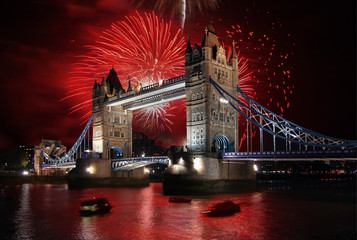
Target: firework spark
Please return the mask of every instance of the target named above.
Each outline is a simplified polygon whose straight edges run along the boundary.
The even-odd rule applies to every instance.
[[[73,69],[67,82],[67,86],[68,90],[65,99],[75,100],[77,103],[70,109],[71,113],[77,111],[84,112],[83,117],[85,120],[91,113],[91,100],[90,98],[95,76],[109,70],[113,65],[120,79],[128,79],[129,75],[132,85],[141,84],[144,86],[157,82],[162,79],[166,79],[184,74],[184,60],[185,40],[178,28],[176,31],[172,28],[171,22],[165,22],[153,13],[145,13],[142,15],[137,12],[133,15],[127,16],[125,20],[117,22],[112,24],[110,29],[105,30],[100,38],[95,44],[87,46],[89,53],[85,55],[79,56],[80,60],[73,65]],[[134,112],[134,127],[137,126],[137,130],[147,133],[152,132],[156,134],[166,130],[170,131],[174,115],[172,111],[178,114],[185,109],[174,107],[171,102],[160,106],[139,110]],[[125,89],[128,84],[128,80],[121,83]],[[149,115],[151,122],[147,121]]]
[[[224,27],[226,35],[222,35],[223,40],[228,42],[233,40],[237,41],[236,50],[246,59],[241,61],[240,71],[244,70],[249,72],[248,79],[243,80],[240,74],[239,85],[245,92],[267,108],[283,116],[286,109],[289,109],[290,105],[289,99],[293,92],[294,86],[292,83],[292,77],[293,67],[290,62],[290,57],[294,54],[293,50],[295,45],[292,41],[291,36],[279,21],[273,18],[269,12],[265,12],[253,6],[244,10],[238,15],[243,17],[237,24],[224,25],[222,17],[218,20]],[[240,149],[245,147],[244,141],[252,141],[257,142],[259,139],[257,132],[258,129],[254,126],[252,127],[253,131],[250,135],[256,136],[254,140],[247,139],[247,132],[250,127],[247,127],[247,122],[240,116],[239,121],[241,140],[240,145]],[[257,15],[258,14],[263,22],[257,23]],[[256,147],[260,144],[254,144]],[[250,23],[254,20],[254,24]]]
[[[173,30],[170,23],[165,22],[153,13],[144,13],[143,17],[137,11],[136,14],[126,17],[125,20],[113,23],[110,29],[105,30],[100,38],[95,44],[88,46],[89,53],[80,57],[80,61],[75,64],[68,83],[67,98],[74,99],[78,102],[72,107],[71,111],[84,111],[83,118],[89,117],[91,110],[90,97],[95,75],[101,72],[107,71],[114,65],[120,79],[126,79],[130,76],[132,84],[140,84],[144,86],[165,79],[184,74],[184,51],[185,41],[179,29]],[[268,34],[255,32],[237,24],[232,26],[227,32],[227,37],[220,40],[223,42],[233,38],[237,41],[239,84],[240,88],[253,98],[267,102],[267,107],[274,103],[271,91],[281,90],[286,94],[291,94],[292,88],[286,80],[290,78],[291,70],[286,61],[290,53],[279,52],[282,57],[282,61],[277,68],[284,66],[282,73],[287,78],[280,82],[284,87],[279,87],[280,72],[269,64],[278,51],[277,42]],[[173,127],[177,120],[181,121],[185,119],[186,105],[184,99],[175,102],[135,111],[133,123],[134,130],[139,131],[162,142],[168,137],[180,139],[185,137],[185,127],[182,123],[180,131]],[[240,118],[241,135],[246,134],[246,123]],[[283,104],[277,103],[280,110],[284,111]],[[232,49],[227,48],[227,56],[231,55]],[[286,108],[290,107],[285,94]],[[127,87],[127,82],[122,82],[123,87]],[[278,84],[272,85],[272,79]],[[253,137],[255,131],[253,127]]]

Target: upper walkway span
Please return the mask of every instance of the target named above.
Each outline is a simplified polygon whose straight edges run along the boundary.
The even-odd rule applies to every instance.
[[[135,110],[156,105],[185,98],[186,98],[185,85],[185,77],[186,76],[182,75],[177,77],[165,80],[163,80],[161,84],[157,83],[147,86],[141,88],[139,92],[134,91],[130,91],[126,93],[117,95],[113,97],[107,99],[104,105],[109,107],[123,105],[125,110]]]

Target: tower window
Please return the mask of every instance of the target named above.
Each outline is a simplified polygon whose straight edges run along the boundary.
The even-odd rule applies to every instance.
[[[120,135],[119,131],[114,131],[114,137],[120,137]]]

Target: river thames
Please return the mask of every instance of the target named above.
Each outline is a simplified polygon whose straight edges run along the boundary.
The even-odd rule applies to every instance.
[[[66,184],[28,184],[5,186],[6,194],[15,200],[0,201],[1,239],[91,239],[208,239],[260,239],[264,240],[275,239],[355,239],[356,227],[356,203],[355,192],[338,189],[311,190],[303,191],[279,190],[263,190],[241,193],[200,196],[188,196],[193,199],[191,204],[168,203],[169,196],[162,195],[162,183],[151,183],[150,187],[138,188],[96,188],[76,190],[69,190]],[[113,206],[111,213],[88,217],[79,216],[78,210],[81,202],[93,197],[107,197]],[[232,216],[212,218],[205,216],[202,212],[213,204],[228,198],[241,205],[241,211]]]

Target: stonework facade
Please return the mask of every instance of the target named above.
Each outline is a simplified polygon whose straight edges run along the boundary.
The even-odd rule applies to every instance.
[[[41,167],[45,161],[45,159],[42,153],[43,152],[52,157],[52,158],[61,157],[65,154],[67,150],[66,146],[62,145],[61,141],[59,140],[48,140],[42,139],[41,143],[39,145],[35,146],[34,157],[34,167],[35,171],[38,176],[45,175],[47,174],[42,169],[41,171]]]
[[[227,104],[220,101],[221,97],[210,82],[210,77],[233,96],[238,97],[236,89],[238,84],[238,61],[233,42],[233,50],[229,62],[227,61],[226,52],[218,40],[212,25],[210,25],[205,31],[204,37],[201,46],[196,45],[192,48],[189,39],[187,45],[185,57],[186,93],[187,115],[187,150],[193,152],[205,152],[218,151],[219,147],[214,139],[218,136],[225,136],[229,139],[229,143],[234,147],[238,134],[238,127],[235,123],[236,119],[236,114],[232,107]]]
[[[93,89],[92,105],[93,123],[93,151],[101,153],[103,158],[109,158],[110,149],[121,149],[124,157],[131,157],[132,149],[132,123],[133,115],[132,111],[124,109],[122,106],[109,107],[102,105],[106,98],[111,97],[119,93],[123,93],[125,92],[121,85],[114,69],[111,69],[106,80],[103,76],[103,80],[101,84],[95,83]]]

